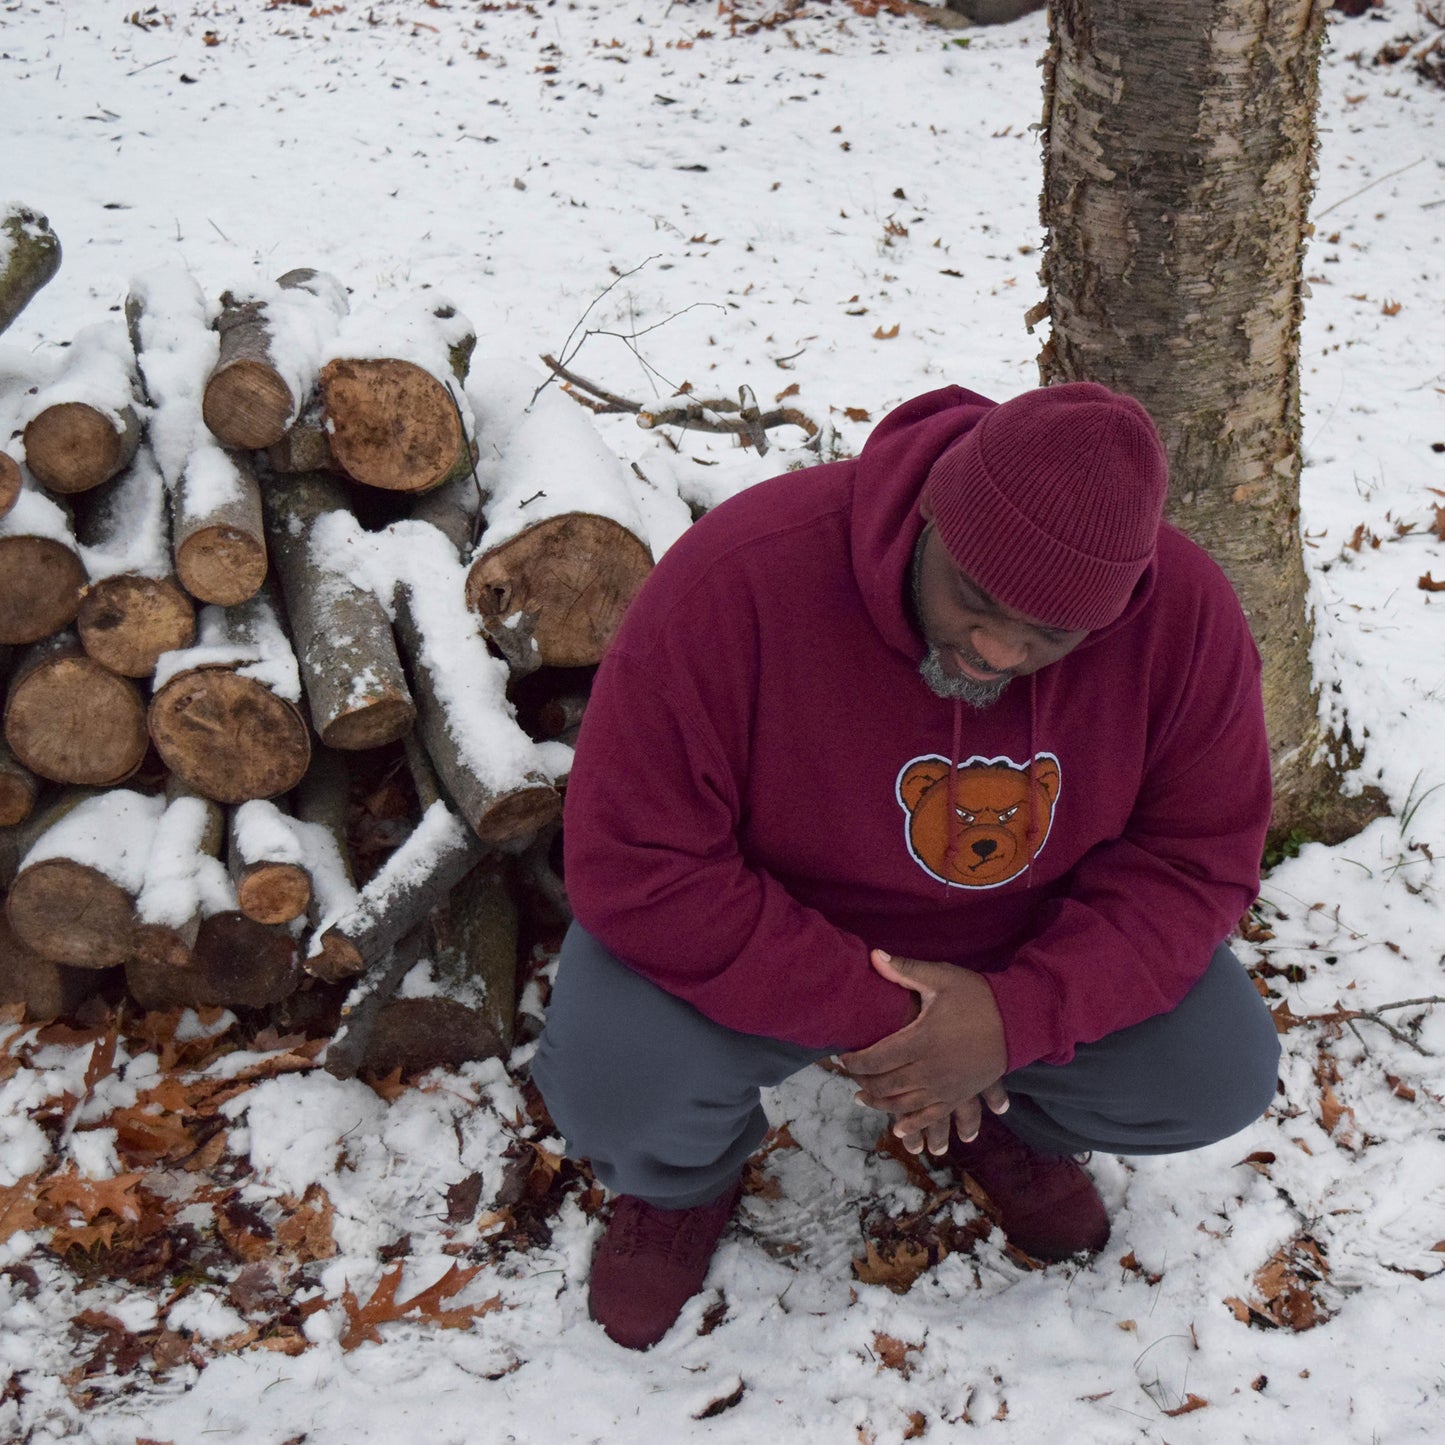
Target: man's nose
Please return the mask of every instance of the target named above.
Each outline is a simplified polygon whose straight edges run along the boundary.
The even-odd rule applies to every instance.
[[[990,669],[1001,672],[1014,669],[1026,661],[1027,647],[1022,637],[1009,630],[979,627],[975,630],[972,639],[974,649]]]

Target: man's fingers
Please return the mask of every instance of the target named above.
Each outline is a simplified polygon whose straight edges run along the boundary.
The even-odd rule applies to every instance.
[[[875,1093],[865,1088],[858,1091],[854,1096],[857,1101],[866,1106],[898,1117],[919,1111],[941,1102],[934,1096],[923,1090],[911,1090],[896,1094],[884,1095]]]
[[[958,1106],[952,1113],[952,1122],[961,1140],[966,1143],[971,1141],[978,1135],[981,1119],[981,1111],[978,1097],[973,1097]]]
[[[1001,1083],[996,1082],[982,1090],[980,1096],[991,1112],[997,1115],[1002,1114],[1008,1110],[1009,1104],[1009,1097]]]
[[[952,1112],[947,1104],[937,1103],[897,1118],[891,1128],[894,1135],[906,1143],[911,1136],[921,1136],[930,1128],[941,1125],[946,1129]],[[915,1148],[912,1152],[918,1152]]]
[[[947,1115],[939,1124],[935,1124],[925,1131],[924,1140],[928,1152],[933,1155],[942,1155],[947,1152],[952,1131],[952,1117]]]

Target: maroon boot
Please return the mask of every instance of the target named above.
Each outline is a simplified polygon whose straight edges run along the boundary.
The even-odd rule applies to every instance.
[[[947,1156],[956,1173],[969,1175],[988,1197],[1003,1233],[1012,1245],[1039,1260],[1054,1261],[1099,1252],[1109,1239],[1110,1225],[1103,1203],[1086,1171],[1071,1156],[1045,1155],[1033,1149],[985,1109],[977,1138],[966,1144],[954,1136]]]
[[[593,1257],[589,1295],[589,1314],[618,1345],[642,1351],[657,1343],[674,1323],[686,1302],[702,1288],[713,1253],[741,1195],[741,1181],[736,1181],[712,1203],[676,1210],[656,1208],[631,1195],[618,1196],[611,1219]]]

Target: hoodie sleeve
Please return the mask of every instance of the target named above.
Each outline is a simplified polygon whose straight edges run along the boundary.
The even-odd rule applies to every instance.
[[[1260,661],[1240,616],[1234,646],[1206,668],[1196,659],[1195,675],[1207,674],[1180,700],[1171,736],[1150,766],[1123,835],[1090,848],[1070,873],[1066,893],[1043,910],[1034,933],[1002,970],[986,975],[1003,1018],[1010,1070],[1038,1061],[1059,1065],[1070,1061],[1077,1046],[1173,1009],[1205,971],[1214,948],[1231,932],[1258,892],[1261,855],[1270,814],[1270,762],[1259,682]]]
[[[598,675],[587,709],[565,806],[566,887],[578,922],[629,967],[729,1029],[826,1049],[862,1048],[902,1026],[913,1016],[912,997],[873,972],[865,943],[794,900],[777,880],[744,859],[738,845],[742,789],[707,709],[677,698],[662,683],[681,676],[614,647]]]

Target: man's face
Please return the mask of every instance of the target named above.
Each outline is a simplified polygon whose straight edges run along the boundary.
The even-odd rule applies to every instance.
[[[929,651],[918,669],[929,687],[940,697],[961,699],[976,707],[990,706],[1013,678],[1033,673],[1068,654],[1086,638],[1087,631],[1067,631],[1034,621],[995,601],[957,567],[933,525],[931,509],[925,498],[923,513],[926,523],[913,554],[912,593],[916,617]]]

